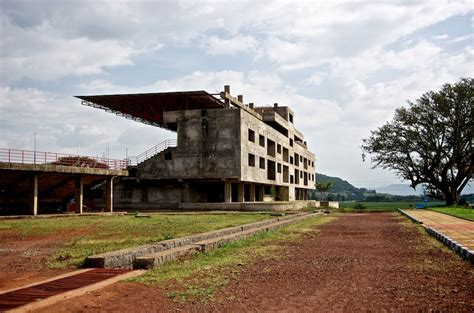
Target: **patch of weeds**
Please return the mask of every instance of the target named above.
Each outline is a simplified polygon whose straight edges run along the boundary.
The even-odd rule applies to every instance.
[[[168,233],[166,233],[165,235],[164,233],[163,240],[169,240],[174,238],[174,236],[172,234]]]
[[[188,285],[185,291],[170,291],[166,292],[166,296],[171,299],[178,302],[184,303],[190,298],[198,299],[198,301],[204,303],[211,299],[216,289],[212,287],[205,287],[193,285]]]
[[[354,207],[355,210],[357,211],[361,211],[367,209],[367,207],[361,203],[357,203]]]
[[[420,262],[410,264],[409,267],[416,271],[423,272],[434,272],[447,273],[451,272],[455,262],[461,261],[461,258],[458,256],[441,242],[427,233],[426,229],[420,225],[412,222],[403,217],[403,218],[399,220],[400,225],[409,233],[413,234],[408,242],[408,248],[415,253],[420,254],[425,258]],[[443,262],[433,261],[432,256],[443,254]],[[472,273],[474,274],[474,269],[471,268]]]

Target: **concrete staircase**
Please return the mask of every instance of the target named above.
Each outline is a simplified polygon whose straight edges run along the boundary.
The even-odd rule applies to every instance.
[[[131,166],[136,166],[145,161],[160,153],[169,148],[178,146],[177,145],[177,140],[175,139],[170,139],[162,141],[153,147],[138,155],[139,156],[134,156],[128,157],[128,165]]]

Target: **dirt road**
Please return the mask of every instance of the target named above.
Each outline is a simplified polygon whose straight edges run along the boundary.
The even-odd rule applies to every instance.
[[[299,242],[285,248],[284,258],[256,263],[241,272],[238,278],[233,280],[210,301],[206,303],[196,301],[183,304],[175,303],[165,297],[163,289],[132,283],[120,283],[90,294],[46,308],[43,312],[86,312],[90,311],[113,312],[148,312],[181,310],[190,311],[243,312],[248,311],[319,312],[390,311],[445,311],[470,312],[474,310],[474,268],[421,231],[419,227],[394,213],[373,214],[345,214],[335,221],[323,226],[321,233],[310,232]]]

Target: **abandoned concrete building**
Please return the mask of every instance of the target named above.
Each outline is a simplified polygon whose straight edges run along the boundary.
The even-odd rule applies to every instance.
[[[308,190],[313,189],[315,182],[315,156],[308,148],[303,135],[294,125],[295,116],[290,107],[277,105],[256,107],[253,103],[244,104],[242,95],[235,98],[230,94],[230,87],[225,85],[223,93],[213,94],[202,91],[112,95],[78,96],[84,105],[102,109],[152,125],[165,128],[176,133],[176,139],[165,141],[137,157],[129,158],[129,176],[114,178],[114,207],[126,209],[137,208],[209,208],[226,206],[230,208],[250,208],[273,201],[288,208],[299,208],[312,205],[308,198]]]

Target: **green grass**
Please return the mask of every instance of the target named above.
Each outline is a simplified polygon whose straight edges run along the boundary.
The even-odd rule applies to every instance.
[[[87,256],[115,250],[189,235],[259,221],[270,218],[270,214],[214,214],[174,215],[152,214],[150,218],[136,218],[132,216],[90,216],[63,218],[8,220],[0,222],[0,246],[8,246],[8,242],[12,240],[12,233],[15,240],[22,240],[48,238],[53,239],[55,251],[48,261],[48,267],[59,268],[74,266],[81,266]]]
[[[340,212],[353,212],[355,207],[359,204],[366,208],[361,211],[370,212],[376,212],[393,211],[398,208],[402,209],[407,208],[414,208],[417,202],[370,202],[360,202],[340,202]],[[439,205],[444,202],[430,202],[427,204],[431,206],[434,205]]]
[[[142,276],[131,279],[131,281],[162,286],[166,291],[167,296],[177,301],[185,301],[190,298],[195,298],[201,301],[207,301],[212,298],[214,292],[225,286],[231,279],[235,278],[242,269],[256,260],[263,260],[280,257],[278,251],[284,249],[284,242],[296,240],[304,233],[314,230],[314,227],[336,219],[332,216],[318,216],[271,231],[258,234],[245,240],[227,244],[206,254],[197,254],[189,258],[184,259],[178,262],[169,263],[149,271]]]
[[[456,207],[435,207],[431,208],[430,206],[430,210],[446,214],[457,217],[463,218],[472,221],[474,221],[474,211],[472,208]]]

